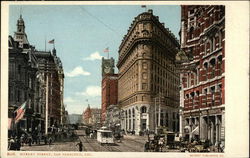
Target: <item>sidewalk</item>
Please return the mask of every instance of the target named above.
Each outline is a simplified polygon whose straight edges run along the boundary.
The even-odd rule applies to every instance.
[[[21,151],[78,151],[78,146],[76,146],[77,142],[71,141],[73,142],[55,142],[50,145],[46,145],[43,143],[39,145],[37,144],[32,144],[32,146],[30,146],[26,144],[22,147],[21,146]]]

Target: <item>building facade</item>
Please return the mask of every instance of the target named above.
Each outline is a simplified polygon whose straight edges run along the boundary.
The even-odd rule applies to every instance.
[[[34,132],[43,133],[45,132],[46,110],[46,97],[47,93],[49,96],[48,107],[51,109],[59,109],[49,112],[48,118],[54,117],[54,115],[59,116],[59,118],[56,118],[59,125],[61,118],[60,113],[64,110],[62,106],[63,100],[63,82],[64,78],[62,64],[60,60],[56,55],[55,49],[51,52],[37,51],[34,46],[30,45],[28,41],[28,38],[25,32],[25,24],[23,19],[21,15],[17,22],[17,30],[14,34],[14,38],[11,36],[9,36],[9,106],[8,104],[9,112],[9,119],[14,120],[16,115],[15,110],[21,106],[22,104],[26,102],[25,113],[21,120],[16,123],[12,121],[12,130],[17,129],[16,131],[24,130],[28,132]],[[48,88],[49,86],[50,90],[48,90],[49,94],[46,91],[48,74],[50,74],[49,82]],[[52,84],[52,80],[54,81]]]
[[[117,105],[118,95],[118,75],[114,73],[114,60],[113,58],[109,59],[106,59],[102,58],[102,99],[101,118],[101,122],[104,123],[106,119],[106,113],[108,106],[113,105]]]
[[[192,59],[188,62],[183,63],[183,67],[190,67],[187,70],[182,72],[180,76],[181,82],[181,107],[183,108],[181,112],[181,132],[183,136],[190,140],[195,137],[204,140],[208,139],[213,145],[217,142],[225,140],[225,83],[225,78],[224,74],[225,70],[225,62],[224,58],[225,54],[225,6],[181,6],[181,30],[180,34],[181,38],[181,49],[187,54],[191,55]]]
[[[160,126],[165,127],[170,131],[178,131],[179,86],[179,76],[176,72],[174,64],[176,54],[179,48],[179,44],[177,40],[167,27],[166,29],[163,23],[159,23],[159,17],[153,15],[153,10],[149,10],[141,14],[136,17],[129,28],[127,34],[125,35],[119,48],[119,59],[117,66],[119,70],[118,77],[118,103],[122,111],[121,128],[127,131],[135,131],[135,133],[139,135],[139,131],[150,130],[155,130]]]
[[[37,65],[37,59],[34,53],[34,47],[29,44],[25,30],[25,24],[23,19],[21,15],[17,22],[17,30],[14,34],[14,38],[11,36],[9,36],[9,107],[8,105],[9,110],[8,117],[13,120],[12,124],[10,129],[17,129],[16,131],[24,130],[28,132],[36,131],[41,132],[41,122],[43,119],[42,115],[44,114],[43,108],[45,103],[41,101],[45,98],[44,79],[42,74]],[[24,117],[20,121],[16,122],[14,121],[16,116],[16,109],[26,102]]]
[[[45,83],[49,85],[45,87],[48,88],[47,93],[46,93],[48,101],[47,100],[48,122],[48,127],[52,126],[53,125],[58,128],[59,124],[63,124],[62,120],[63,116],[64,107],[63,100],[63,94],[64,86],[63,88],[64,75],[63,70],[62,63],[59,57],[58,58],[56,54],[56,50],[55,48],[51,51],[53,52],[39,51],[35,50],[34,53],[37,59],[40,72],[43,74],[45,82]]]
[[[116,126],[120,126],[121,122],[121,111],[118,105],[109,105],[109,106],[106,110],[106,118],[109,118],[105,120],[105,126],[111,128]]]
[[[93,127],[91,128],[98,129],[101,127],[101,109],[97,108],[90,108],[89,104],[88,106],[84,111],[82,115],[83,124],[88,125]]]

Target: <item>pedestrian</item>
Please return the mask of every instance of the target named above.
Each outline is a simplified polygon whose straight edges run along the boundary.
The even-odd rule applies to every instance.
[[[44,142],[46,146],[47,144],[47,136],[45,135],[44,138]]]
[[[8,149],[11,150],[15,150],[15,141],[13,137],[11,137],[9,142],[9,146]]]
[[[81,153],[83,145],[81,141],[78,143],[77,143],[76,147],[78,144],[79,148],[79,150]]]
[[[21,146],[21,142],[20,139],[17,139],[16,144],[16,150],[20,151]]]
[[[146,142],[144,146],[144,152],[148,152],[149,150],[149,141],[146,141]]]
[[[49,147],[52,143],[52,138],[50,136],[48,140],[49,142]]]
[[[30,136],[29,135],[28,140],[29,146],[31,146],[32,142],[32,137]]]

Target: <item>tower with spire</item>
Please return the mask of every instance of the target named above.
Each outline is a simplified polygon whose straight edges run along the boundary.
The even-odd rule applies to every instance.
[[[25,32],[25,25],[24,21],[22,17],[22,14],[20,14],[20,16],[18,20],[17,21],[17,30],[14,34],[14,40],[18,42],[19,44],[19,48],[28,49],[29,49],[29,44],[26,33]]]

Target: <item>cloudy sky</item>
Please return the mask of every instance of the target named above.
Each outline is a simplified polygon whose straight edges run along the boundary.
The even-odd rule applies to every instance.
[[[14,35],[14,31],[16,31],[16,23],[21,13],[25,23],[27,36],[30,44],[35,46],[37,50],[48,50],[52,49],[52,45],[47,43],[50,40],[55,39],[55,47],[57,51],[57,55],[61,58],[63,65],[65,75],[64,96],[64,102],[69,113],[81,114],[89,102],[91,107],[101,107],[101,57],[107,57],[107,53],[102,52],[105,48],[109,47],[110,52],[109,56],[114,58],[117,63],[118,49],[122,39],[134,18],[139,14],[146,10],[139,5],[67,5],[61,6],[53,5],[27,5],[23,6],[17,5],[11,5],[9,11],[9,35]],[[160,16],[159,17],[160,22],[164,22],[166,27],[168,27],[175,35],[179,39],[178,34],[180,27],[180,6],[154,5],[149,5],[146,9],[153,9],[154,15]]]

